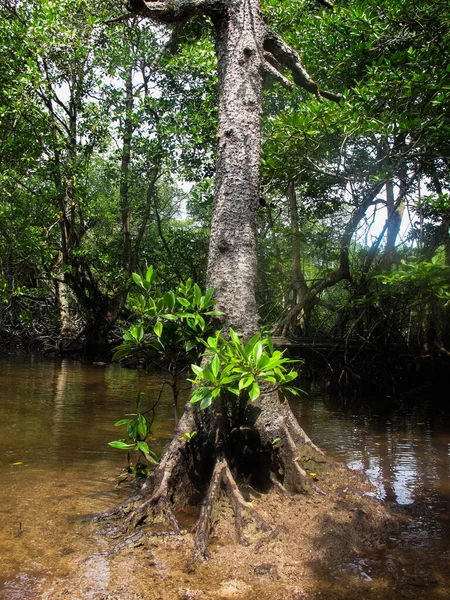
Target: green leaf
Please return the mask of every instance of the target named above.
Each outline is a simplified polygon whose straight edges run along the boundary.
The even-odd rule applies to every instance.
[[[193,288],[194,294],[194,305],[199,306],[202,294],[201,296],[201,291],[198,285],[196,284],[195,283]]]
[[[157,459],[156,455],[151,451],[150,450],[146,453],[144,453],[147,460],[152,463],[154,464],[158,464],[159,462]]]
[[[295,371],[290,371],[284,375],[284,381],[287,383],[297,379],[298,375],[299,374]]]
[[[163,297],[163,301],[165,306],[169,311],[173,310],[173,309],[175,305],[175,296],[173,292],[169,291],[165,293]]]
[[[153,266],[149,266],[146,272],[145,278],[148,283],[150,284],[152,280],[153,272]]]
[[[205,321],[201,315],[200,314],[196,316],[197,320],[197,321],[200,326],[200,328],[202,331],[204,330],[206,325]]]
[[[118,360],[125,357],[125,356],[129,355],[131,350],[129,346],[119,346],[114,353],[112,357],[112,360]]]
[[[202,377],[203,371],[201,367],[197,365],[193,364],[191,364],[191,368],[194,373],[199,377]]]
[[[193,404],[201,401],[209,392],[209,388],[205,387],[200,387],[195,390],[194,391],[191,396],[190,403]]]
[[[230,337],[232,341],[236,347],[240,347],[241,345],[241,343],[239,337],[231,327],[230,327],[229,331],[230,335]]]
[[[246,343],[245,350],[246,354],[249,354],[253,349],[255,345],[259,340],[261,336],[261,334],[259,333],[255,335],[254,335],[247,344]]]
[[[186,308],[190,307],[190,303],[187,299],[179,297],[177,297],[177,299],[178,303],[182,305],[182,306]]]
[[[188,340],[185,344],[186,353],[187,352],[189,352],[198,346],[198,341],[195,339],[191,340]]]
[[[220,366],[220,361],[218,355],[216,354],[211,362],[211,370],[214,376],[216,379],[219,372]]]
[[[139,274],[135,273],[133,273],[132,276],[133,279],[136,284],[140,287],[144,289],[145,289],[145,287],[142,278]]]
[[[285,390],[289,392],[293,395],[295,396],[299,396],[299,390],[296,388],[289,387],[285,386],[287,387],[283,387],[283,391]]]
[[[122,441],[112,441],[107,444],[114,448],[126,450],[129,450],[135,447],[135,444],[128,444]]]
[[[255,381],[251,387],[249,389],[249,395],[250,399],[252,402],[256,400],[260,395],[260,388],[259,384]]]
[[[154,327],[154,332],[157,337],[160,338],[162,334],[163,328],[163,324],[161,321],[157,321]]]
[[[148,430],[148,424],[147,420],[142,414],[138,415],[138,432],[141,437],[144,438],[147,436]]]
[[[259,363],[262,356],[263,350],[262,344],[259,340],[255,345],[252,352],[254,361],[256,366],[259,366]]]
[[[211,394],[208,394],[208,395],[204,397],[200,404],[200,409],[204,410],[210,406],[213,400],[213,398]]]
[[[163,318],[168,321],[177,321],[179,316],[179,315],[172,314],[170,313],[166,313],[168,314],[163,314],[162,317]]]
[[[115,423],[114,422],[114,426],[119,426],[127,424],[127,425],[134,421],[131,419],[123,419],[121,420],[120,420]]]
[[[239,390],[245,389],[246,388],[250,386],[254,381],[254,376],[250,374],[250,375],[244,377],[239,380]]]
[[[137,444],[138,449],[147,454],[150,452],[148,445],[145,441],[138,441]]]

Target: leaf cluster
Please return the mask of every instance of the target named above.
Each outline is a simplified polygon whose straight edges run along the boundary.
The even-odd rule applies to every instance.
[[[230,340],[226,339],[220,331],[202,341],[206,349],[203,363],[199,366],[194,364],[190,365],[197,378],[190,380],[196,387],[189,401],[193,404],[200,403],[200,409],[207,409],[215,399],[227,394],[231,394],[244,401],[249,399],[252,403],[261,396],[261,384],[266,383],[275,384],[282,393],[289,392],[294,395],[298,395],[298,390],[290,385],[298,376],[297,371],[289,368],[298,361],[285,357],[283,352],[274,349],[270,336],[263,338],[261,333],[254,335],[246,345],[236,332],[230,328]]]
[[[135,477],[146,477],[150,474],[147,463],[153,464],[158,464],[157,458],[154,452],[150,450],[148,442],[152,433],[151,424],[144,414],[139,411],[141,396],[140,392],[136,396],[135,404],[136,412],[128,414],[127,418],[116,421],[115,426],[125,426],[127,436],[121,439],[109,442],[110,447],[127,451],[128,465],[125,472],[119,479],[119,483],[130,476]],[[138,453],[135,463],[131,460],[131,452]],[[145,459],[148,463],[142,462],[142,459]]]
[[[196,358],[201,347],[201,339],[211,330],[214,318],[223,314],[215,309],[214,291],[211,287],[204,295],[199,286],[190,279],[177,285],[176,289],[162,292],[153,285],[153,267],[149,266],[145,274],[133,273],[133,280],[140,292],[131,298],[130,303],[138,321],[124,331],[122,344],[116,348],[112,359],[116,360],[131,356],[143,359],[147,366],[166,366],[174,376],[189,356],[191,360]]]
[[[426,301],[434,297],[450,302],[450,267],[443,264],[442,257],[436,254],[430,261],[413,258],[407,261],[402,259],[400,265],[389,272],[375,275],[374,279],[379,280],[386,288],[388,293],[392,295],[403,296],[408,295],[413,297],[415,302],[422,301]]]

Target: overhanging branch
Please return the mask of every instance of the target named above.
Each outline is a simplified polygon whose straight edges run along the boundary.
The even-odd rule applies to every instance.
[[[266,58],[266,64],[269,63],[271,68],[269,72],[275,69],[280,72],[274,61],[291,72],[293,79],[296,84],[315,96],[320,102],[324,98],[337,102],[341,101],[342,95],[319,89],[318,85],[311,77],[306,70],[297,52],[287,44],[284,41],[279,35],[269,28],[267,28],[264,43],[264,49],[267,53]],[[276,79],[280,80],[278,74]],[[271,54],[271,58],[267,57]]]
[[[127,20],[133,17],[145,17],[160,23],[171,24],[186,21],[197,15],[218,15],[223,9],[223,4],[215,0],[169,0],[163,1],[129,0],[127,7],[127,12],[109,21],[109,23]]]

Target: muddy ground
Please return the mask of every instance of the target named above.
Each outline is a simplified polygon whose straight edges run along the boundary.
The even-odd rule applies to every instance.
[[[79,514],[79,507],[73,504],[74,516],[51,522],[52,503],[65,502],[63,483],[46,507],[36,507],[36,530],[15,530],[11,536],[11,544],[23,544],[27,553],[27,535],[35,548],[39,537],[52,533],[53,544],[36,553],[20,576],[6,582],[0,597],[4,600],[28,598],[84,600],[304,600],[441,599],[450,598],[449,552],[430,545],[429,536],[425,535],[426,543],[421,543],[410,534],[421,517],[393,510],[368,496],[373,490],[361,477],[346,470],[338,470],[318,482],[327,495],[302,495],[286,498],[273,491],[262,496],[250,489],[245,490],[248,500],[273,529],[271,533],[259,532],[249,516],[246,525],[247,547],[237,544],[231,504],[224,496],[215,510],[215,527],[210,540],[210,557],[208,561],[193,562],[193,536],[190,531],[197,509],[187,509],[178,515],[186,531],[182,536],[152,536],[150,526],[139,539],[122,544],[123,539],[111,539],[99,533],[99,526],[85,520],[85,515]],[[104,501],[97,501],[98,508],[104,508]],[[8,566],[6,555],[1,560]]]

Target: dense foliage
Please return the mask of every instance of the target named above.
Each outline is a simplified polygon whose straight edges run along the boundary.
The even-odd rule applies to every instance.
[[[96,355],[114,337],[115,323],[131,318],[135,296],[129,296],[131,273],[152,264],[158,269],[162,293],[190,278],[204,286],[212,197],[217,110],[215,60],[209,19],[197,18],[179,32],[180,52],[159,27],[149,27],[145,21],[111,22],[121,8],[110,2],[35,0],[27,3],[6,0],[0,4],[0,326],[3,332],[42,341],[48,349],[63,351],[86,349]],[[268,0],[262,4],[266,18],[302,56],[309,71],[322,86],[344,95],[339,105],[310,98],[300,89],[285,90],[280,84],[267,81],[262,164],[263,184],[259,222],[260,243],[259,302],[264,324],[283,335],[362,341],[369,345],[402,344],[414,353],[447,354],[450,349],[449,275],[450,261],[449,131],[450,81],[450,10],[445,0],[340,1],[332,11],[308,1],[299,4]]]

